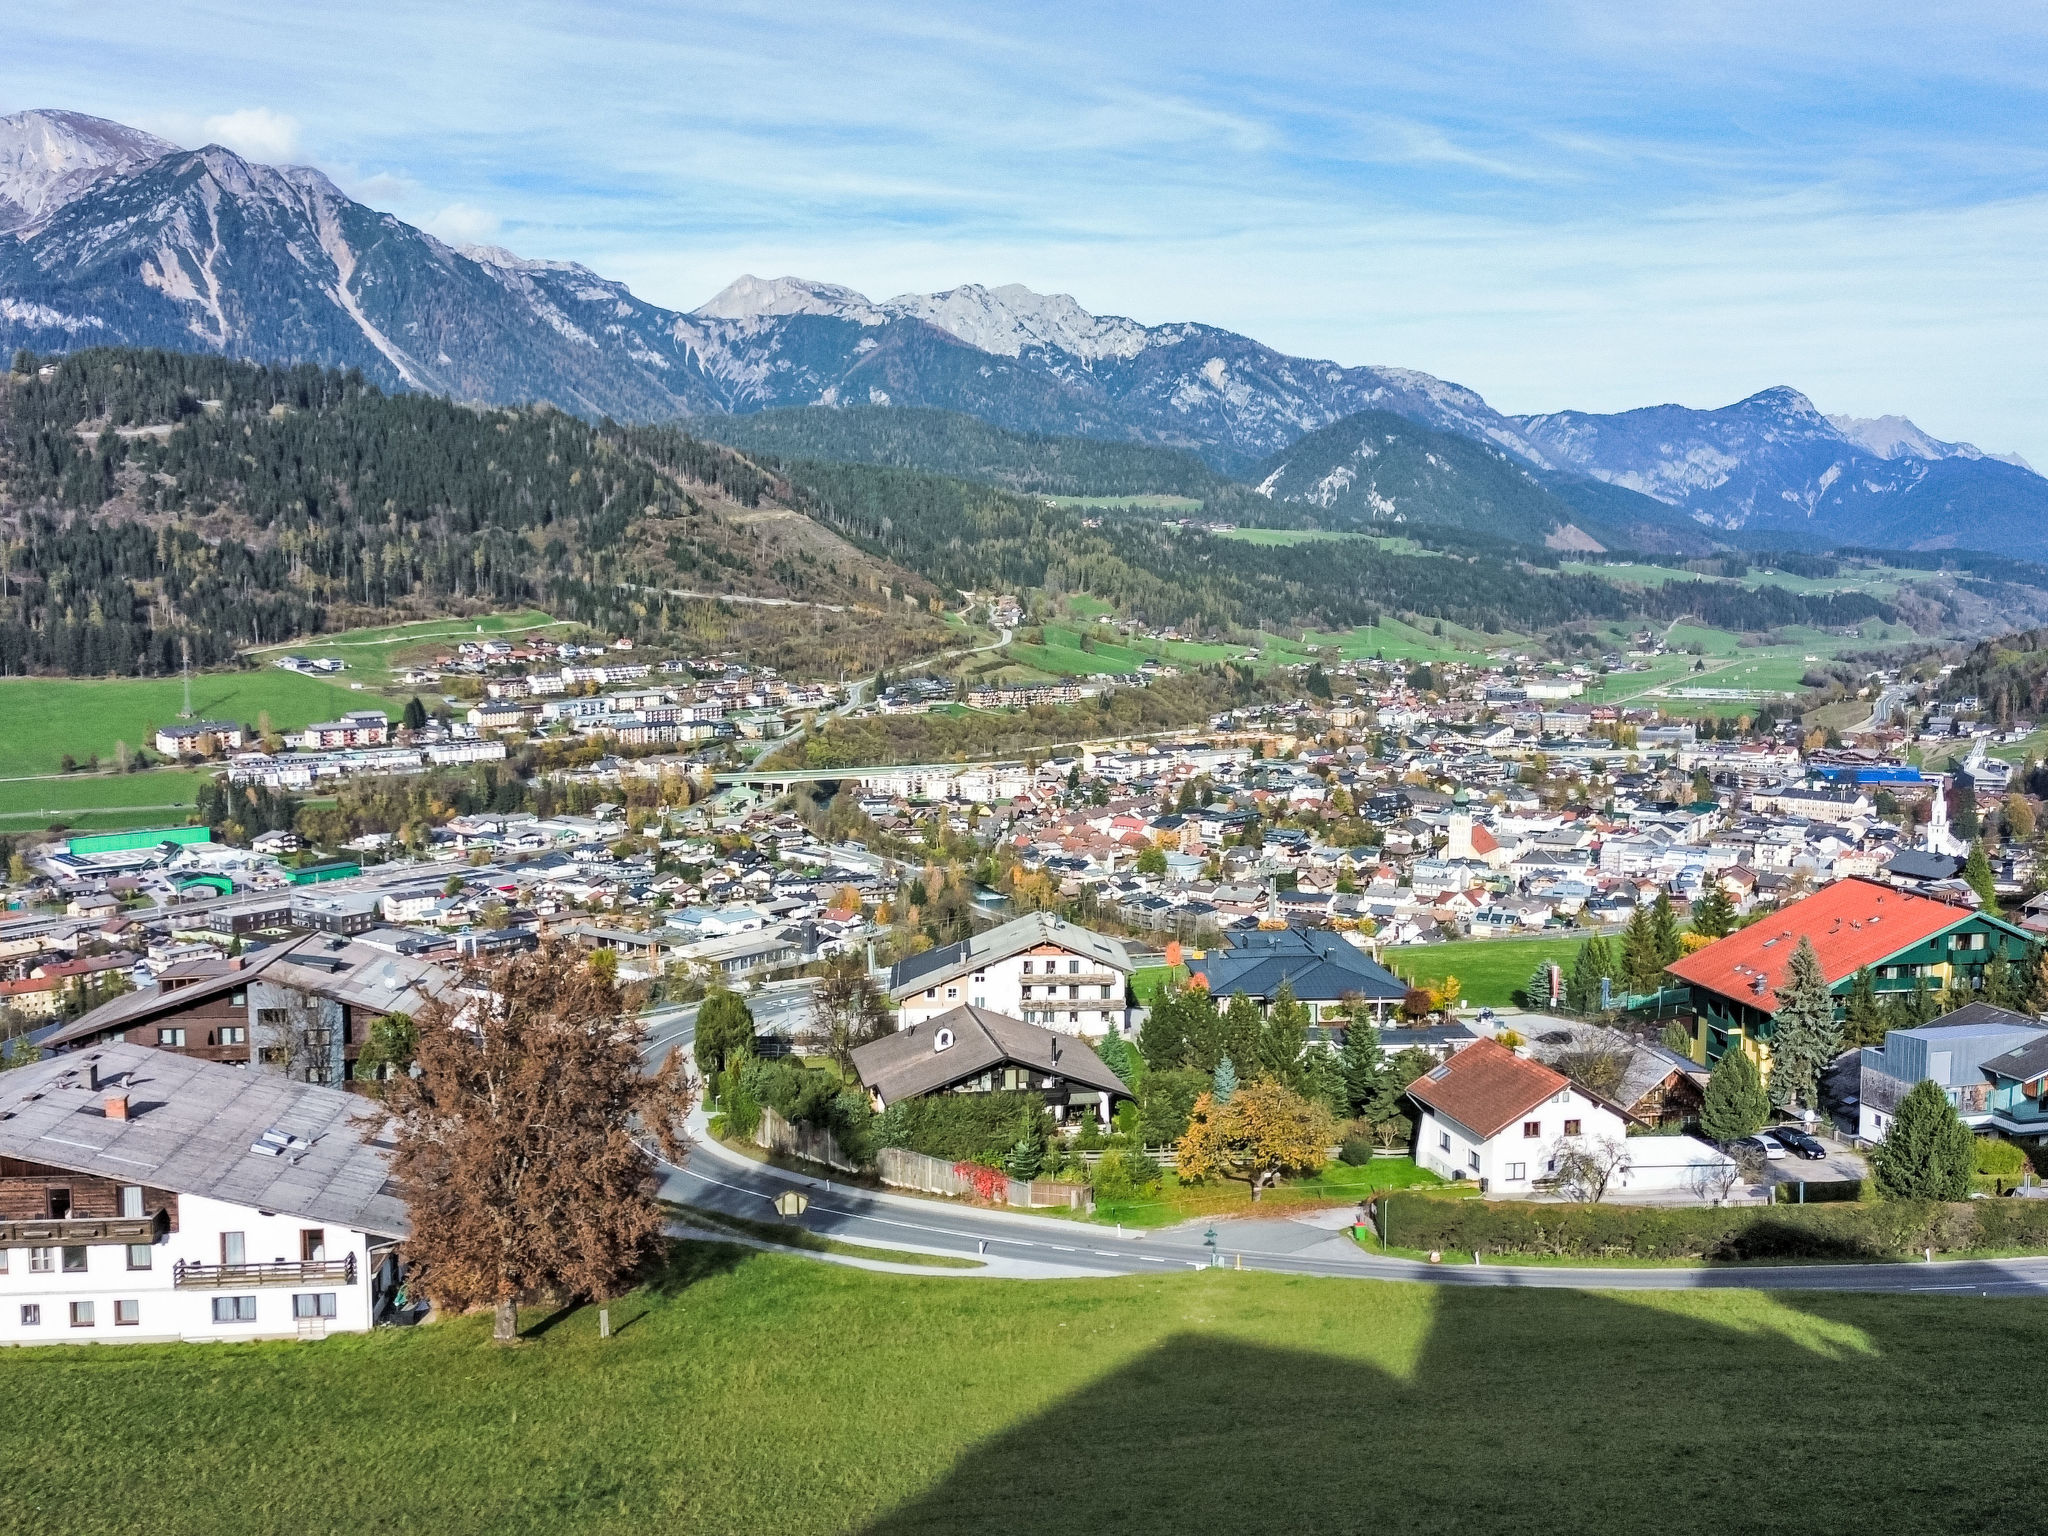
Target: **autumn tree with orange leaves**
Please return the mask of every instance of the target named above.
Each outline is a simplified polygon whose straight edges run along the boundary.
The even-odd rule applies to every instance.
[[[1324,1166],[1334,1125],[1326,1109],[1277,1083],[1262,1080],[1237,1090],[1226,1104],[1217,1105],[1212,1094],[1202,1094],[1191,1111],[1188,1129],[1178,1146],[1177,1177],[1183,1184],[1215,1177],[1246,1180],[1254,1202],[1285,1174],[1315,1173]]]
[[[403,1250],[415,1284],[443,1311],[493,1306],[495,1341],[514,1342],[520,1301],[541,1296],[603,1301],[622,1289],[662,1232],[651,1140],[672,1163],[688,1155],[683,1125],[693,1099],[681,1055],[673,1050],[655,1075],[642,1071],[643,1027],[612,979],[567,945],[551,943],[492,969],[465,972],[462,989],[420,1011],[416,1075],[393,1078],[388,1105],[398,1122],[393,1175],[409,1207],[411,1231]]]

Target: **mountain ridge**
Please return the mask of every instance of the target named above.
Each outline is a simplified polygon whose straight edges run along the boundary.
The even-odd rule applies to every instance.
[[[1902,418],[1831,418],[1782,385],[1713,411],[1666,405],[1607,415],[1578,411],[1505,416],[1472,389],[1411,369],[1295,357],[1233,332],[1191,321],[1152,326],[1009,283],[874,300],[840,284],[744,276],[689,313],[665,309],[578,263],[525,258],[496,247],[458,247],[351,199],[315,168],[258,166],[217,145],[187,151],[107,120],[44,110],[0,118],[0,346],[58,353],[93,344],[201,348],[236,356],[361,368],[372,382],[488,404],[545,401],[582,415],[644,421],[805,405],[914,406],[965,412],[1008,431],[1128,440],[1194,451],[1223,474],[1239,475],[1312,433],[1365,410],[1378,410],[1506,452],[1532,471],[1649,496],[1721,538],[1868,542],[1875,532],[1907,549],[1984,542],[1987,528],[2011,553],[2048,554],[2048,484],[2023,465],[1932,438]]]

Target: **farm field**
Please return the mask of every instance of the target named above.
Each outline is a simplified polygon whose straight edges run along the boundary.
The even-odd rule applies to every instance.
[[[1441,637],[1426,628],[1387,615],[1377,626],[1363,626],[1341,633],[1307,632],[1301,644],[1309,648],[1335,648],[1344,659],[1355,660],[1383,657],[1389,660],[1434,662],[1439,661],[1482,663],[1492,652],[1520,649],[1532,644],[1526,636],[1508,633],[1489,634],[1445,621]]]
[[[1730,578],[1648,564],[1588,562],[1564,562],[1559,569],[1572,574],[1590,575],[1613,582],[1643,587],[1660,587],[1673,582],[1731,582],[1753,590],[1772,585],[1802,595],[1863,592],[1884,600],[1894,595],[1906,577],[1890,569],[1849,568],[1832,577],[1808,577],[1775,570],[1753,569],[1741,578]]]
[[[1474,939],[1440,944],[1390,947],[1382,951],[1381,962],[1405,980],[1417,983],[1431,983],[1453,974],[1462,982],[1462,999],[1480,1006],[1502,1007],[1512,1004],[1512,993],[1524,986],[1539,963],[1549,960],[1568,968],[1585,942],[1585,934],[1564,932],[1527,938]]]
[[[21,678],[0,680],[0,778],[58,772],[65,753],[84,763],[93,752],[109,759],[118,741],[131,750],[153,746],[154,727],[176,721],[182,708],[183,685],[179,677],[146,679],[67,679]],[[387,701],[332,682],[269,667],[251,672],[195,674],[191,680],[192,707],[197,719],[224,718],[254,724],[267,712],[275,730],[295,729],[352,708],[378,707]]]
[[[1949,1295],[1857,1296],[1821,1292],[1485,1290],[1215,1271],[1042,1282],[884,1275],[723,1247],[689,1245],[657,1281],[612,1304],[613,1338],[599,1340],[595,1310],[528,1315],[521,1348],[492,1348],[484,1317],[303,1344],[48,1347],[7,1351],[0,1368],[0,1430],[17,1450],[8,1478],[9,1526],[59,1536],[144,1530],[158,1536],[329,1531],[434,1531],[442,1536],[774,1531],[782,1536],[1072,1532],[1080,1525],[1136,1536],[1201,1530],[1225,1511],[1234,1533],[1463,1529],[1518,1533],[1590,1530],[1698,1536],[1782,1526],[1787,1488],[1816,1508],[1857,1510],[1873,1532],[2010,1530],[2013,1490],[1984,1467],[2028,1465],[2035,1426],[1982,1383],[1986,1358],[2027,1380],[2048,1366],[2048,1302]],[[1528,1412],[1501,1433],[1446,1433],[1443,1404],[1484,1401],[1572,1404],[1570,1412]],[[182,1426],[178,1456],[93,1456],[87,1447],[145,1442],[170,1422]],[[1855,1405],[1855,1411],[1778,1414],[1757,1440],[1758,1383],[1777,1401]],[[1870,1455],[1872,1424],[1912,1424],[1916,1455]],[[264,1476],[288,1423],[291,1475]]]
[[[1043,644],[1016,642],[1001,653],[1013,668],[1022,668],[1026,674],[1050,677],[1135,673],[1147,659],[1188,666],[1241,657],[1245,652],[1238,646],[1177,641],[1151,641],[1127,638],[1109,627],[1072,624],[1043,625]],[[1082,650],[1080,642],[1084,632],[1092,638],[1093,650]]]
[[[1354,541],[1367,537],[1361,533],[1335,530],[1244,528],[1236,528],[1217,536],[1259,546],[1290,547],[1307,543],[1333,541]]]
[[[94,825],[107,825],[119,820],[141,826],[157,819],[170,826],[185,822],[183,811],[193,806],[199,785],[212,775],[206,772],[180,769],[160,769],[139,773],[0,780],[0,831],[27,831],[53,820],[91,819]]]
[[[1204,504],[1200,499],[1165,493],[1140,493],[1136,494],[1099,496],[1049,496],[1045,499],[1062,506],[1084,508],[1169,510],[1182,512],[1199,510]]]
[[[462,640],[513,637],[550,631],[568,632],[583,626],[567,621],[557,621],[541,610],[524,610],[460,618],[438,619],[336,632],[243,652],[253,661],[268,665],[286,655],[340,655],[348,665],[344,679],[377,687],[390,682],[393,671],[428,660]]]

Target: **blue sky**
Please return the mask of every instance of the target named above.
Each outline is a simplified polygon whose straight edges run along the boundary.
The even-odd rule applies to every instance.
[[[1909,414],[1929,431],[2048,463],[2048,308],[2039,269],[2048,234],[2048,11],[2005,5],[1631,4],[807,4],[264,4],[59,0],[11,18],[0,110],[60,105],[133,122],[190,145],[217,138],[257,158],[318,164],[359,197],[445,235],[588,264],[661,304],[693,307],[742,271],[841,281],[874,295],[1014,280],[1149,322],[1200,318],[1310,356],[1415,367],[1474,386],[1507,411],[1724,403],[1774,383],[1801,387],[1829,412]]]

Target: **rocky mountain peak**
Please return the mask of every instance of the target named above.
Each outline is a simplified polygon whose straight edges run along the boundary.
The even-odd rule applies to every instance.
[[[83,194],[105,178],[151,162],[176,151],[177,146],[148,133],[105,119],[63,110],[37,109],[0,117],[0,232],[15,231],[34,223]]]

